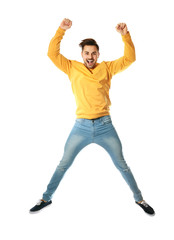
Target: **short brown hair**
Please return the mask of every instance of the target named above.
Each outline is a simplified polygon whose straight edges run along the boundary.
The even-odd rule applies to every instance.
[[[82,40],[82,42],[78,45],[82,48],[82,52],[83,50],[85,45],[87,45],[96,46],[98,51],[99,51],[99,47],[97,43],[94,39],[90,38],[89,38]]]

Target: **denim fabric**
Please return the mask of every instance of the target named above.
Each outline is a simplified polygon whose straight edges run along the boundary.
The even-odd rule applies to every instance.
[[[71,165],[77,155],[83,148],[92,143],[96,143],[102,147],[107,151],[116,167],[120,172],[132,191],[134,196],[135,201],[142,201],[143,198],[130,169],[124,159],[122,151],[122,146],[120,140],[114,127],[111,119],[110,114],[106,116],[91,120],[89,119],[76,119],[76,121],[64,147],[64,153],[62,159],[56,169],[47,187],[46,191],[43,195],[43,199],[46,201],[51,200],[54,193],[63,177],[65,173]]]

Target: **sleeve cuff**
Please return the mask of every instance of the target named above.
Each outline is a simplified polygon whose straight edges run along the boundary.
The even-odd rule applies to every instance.
[[[129,31],[128,33],[127,31],[126,35],[122,35],[122,37],[123,41],[127,39],[131,38]]]
[[[66,30],[65,30],[60,27],[59,27],[57,31],[62,34],[64,34]]]

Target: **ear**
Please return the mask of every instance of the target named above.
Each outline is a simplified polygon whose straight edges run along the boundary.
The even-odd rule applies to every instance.
[[[100,52],[98,52],[98,57],[97,55],[98,59],[100,55]]]
[[[83,58],[83,52],[82,50],[81,55]]]

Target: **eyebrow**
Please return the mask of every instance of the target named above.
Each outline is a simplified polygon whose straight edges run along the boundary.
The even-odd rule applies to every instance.
[[[84,51],[86,53],[90,53],[88,51]],[[93,51],[95,52],[91,52],[93,53],[97,53],[97,51]]]

